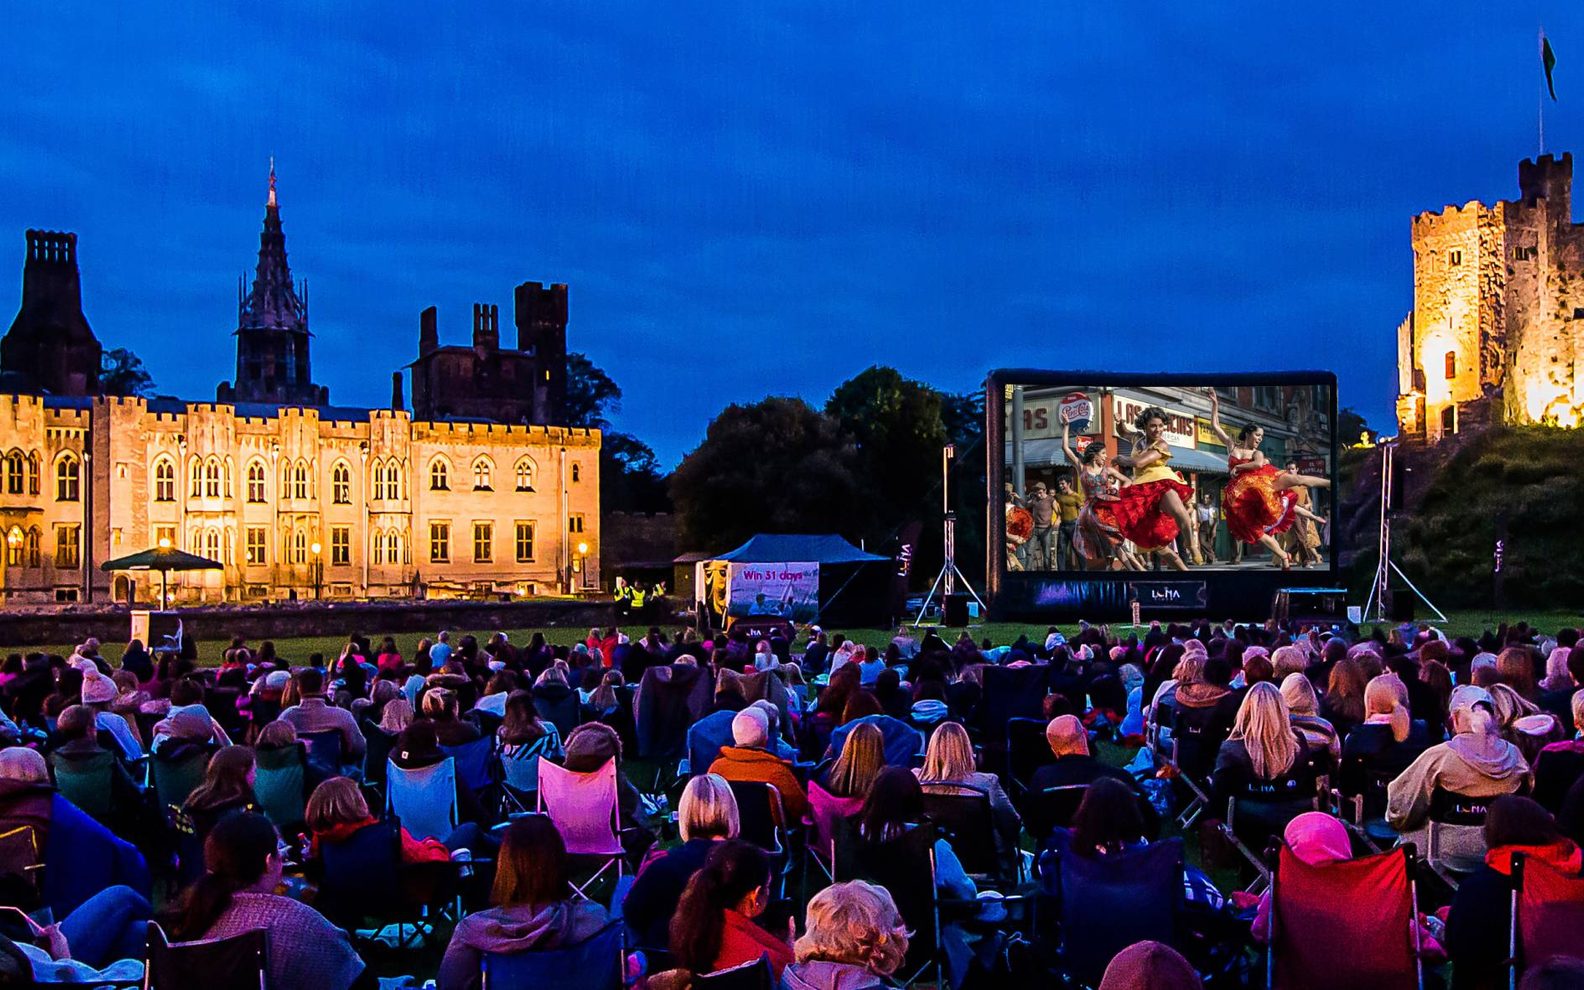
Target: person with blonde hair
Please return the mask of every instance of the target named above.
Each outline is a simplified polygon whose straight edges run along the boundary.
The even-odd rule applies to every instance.
[[[458,746],[477,741],[481,736],[480,730],[474,723],[460,719],[459,713],[460,704],[457,694],[449,688],[439,687],[427,690],[422,699],[422,716],[433,722],[437,739],[441,746]]]
[[[1453,738],[1425,750],[1412,764],[1388,784],[1386,818],[1391,826],[1420,849],[1428,850],[1427,820],[1433,794],[1438,790],[1469,798],[1492,798],[1515,792],[1526,782],[1530,768],[1518,748],[1501,736],[1494,701],[1487,690],[1473,685],[1461,685],[1452,691],[1449,701],[1449,717]],[[1441,862],[1433,865],[1464,873],[1473,871],[1483,860],[1486,845],[1479,825],[1439,825]]]
[[[1319,714],[1319,700],[1311,682],[1302,673],[1292,673],[1281,681],[1280,691],[1288,706],[1292,724],[1302,735],[1309,749],[1326,757],[1329,765],[1334,765],[1341,755],[1341,743],[1335,728]]]
[[[1364,821],[1384,818],[1386,802],[1385,785],[1403,772],[1430,744],[1426,721],[1412,717],[1407,686],[1396,674],[1386,673],[1371,679],[1364,689],[1364,721],[1346,736],[1338,776],[1338,788],[1343,795],[1360,802]]]
[[[908,948],[908,935],[895,901],[885,888],[862,881],[851,881],[832,885],[815,895],[807,905],[805,934],[794,943],[795,962],[787,968],[782,979],[785,990],[866,990],[888,986],[887,979],[903,965]]]
[[[971,743],[967,730],[958,722],[944,722],[935,729],[930,738],[923,767],[913,770],[926,793],[957,794],[983,793],[988,797],[996,830],[997,848],[1004,853],[1016,847],[1021,821],[1004,790],[996,774],[978,771]]]
[[[664,949],[668,944],[670,919],[690,879],[702,868],[712,849],[720,842],[738,837],[740,830],[739,809],[728,782],[718,774],[704,774],[689,780],[678,803],[678,822],[682,843],[644,865],[623,902],[623,917],[637,937],[640,946]]]
[[[1239,837],[1263,849],[1263,840],[1281,831],[1292,817],[1315,806],[1315,772],[1304,738],[1292,723],[1291,713],[1281,691],[1273,683],[1263,682],[1250,688],[1239,707],[1231,734],[1219,749],[1212,777],[1213,809],[1225,810],[1231,797],[1240,800],[1236,821]]]
[[[841,751],[827,773],[823,788],[836,797],[861,797],[866,795],[881,771],[886,767],[883,735],[877,725],[863,721],[847,734]]]

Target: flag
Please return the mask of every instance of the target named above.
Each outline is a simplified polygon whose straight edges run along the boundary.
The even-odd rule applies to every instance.
[[[1554,102],[1558,99],[1554,86],[1553,71],[1556,64],[1556,57],[1548,39],[1542,32],[1541,37],[1542,44],[1541,49],[1542,62],[1550,97]]]

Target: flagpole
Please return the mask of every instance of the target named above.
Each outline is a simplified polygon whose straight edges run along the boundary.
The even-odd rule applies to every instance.
[[[1543,156],[1545,151],[1544,132],[1544,109],[1546,92],[1544,86],[1544,70],[1540,87],[1537,92],[1538,140],[1538,156]],[[1544,68],[1544,59],[1545,37],[1542,24],[1539,28],[1538,43],[1539,54]]]

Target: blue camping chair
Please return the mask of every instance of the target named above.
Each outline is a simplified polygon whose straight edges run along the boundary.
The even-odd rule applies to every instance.
[[[454,896],[459,877],[452,863],[402,864],[399,832],[392,822],[366,825],[341,842],[321,842],[319,892],[316,907],[334,924],[354,933],[372,923],[376,929],[395,922],[399,944],[404,947],[433,935],[435,911]]]
[[[1125,948],[1139,941],[1155,940],[1181,949],[1177,922],[1184,896],[1184,850],[1180,837],[1157,842],[1143,848],[1105,856],[1083,857],[1070,852],[1066,831],[1056,831],[1041,858],[1041,899],[1045,902],[1059,897],[1059,951],[1064,969],[1082,984],[1097,986],[1109,962]]]
[[[455,760],[457,783],[477,794],[487,790],[494,782],[491,771],[491,766],[494,749],[494,739],[490,736],[482,736],[477,740],[457,746],[440,746],[441,751]]]
[[[905,722],[887,715],[869,715],[839,727],[832,732],[830,740],[830,753],[834,757],[840,754],[846,738],[854,726],[866,722],[875,724],[881,731],[884,742],[886,766],[909,768],[917,765],[917,761],[925,752],[925,740],[923,734]]]
[[[394,815],[413,837],[446,839],[459,825],[456,765],[454,758],[448,757],[439,763],[419,769],[405,770],[390,762],[387,766],[387,813]]]
[[[679,773],[685,773],[691,776],[706,774],[723,748],[735,744],[730,726],[737,713],[729,711],[719,711],[711,714],[689,726],[686,739],[687,766],[679,769]]]
[[[337,729],[328,731],[299,733],[298,740],[308,747],[308,763],[327,777],[340,775],[343,753],[343,743],[341,734]]]
[[[621,921],[611,923],[581,943],[556,949],[505,954],[485,953],[482,962],[482,985],[485,990],[512,990],[525,987],[576,986],[581,990],[620,990],[623,982],[623,946]]]

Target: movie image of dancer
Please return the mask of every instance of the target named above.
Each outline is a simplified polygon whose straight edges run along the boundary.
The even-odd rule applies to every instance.
[[[1012,571],[1026,571],[1027,544],[1033,533],[1033,518],[1031,513],[1022,506],[1012,484],[1007,482],[1004,489],[1005,505],[1005,538],[1008,569]]]
[[[1233,438],[1220,424],[1218,395],[1211,388],[1208,392],[1211,408],[1211,430],[1227,448],[1230,479],[1222,492],[1223,512],[1229,532],[1235,540],[1248,545],[1261,544],[1271,551],[1274,562],[1284,570],[1292,568],[1292,557],[1277,541],[1275,536],[1288,530],[1300,515],[1324,526],[1324,519],[1299,506],[1299,488],[1331,487],[1328,479],[1284,471],[1269,463],[1260,447],[1264,437],[1263,427],[1246,423]]]
[[[1298,568],[1306,568],[1321,562],[1320,548],[1323,544],[1319,526],[1310,521],[1313,517],[1308,511],[1312,505],[1307,486],[1294,489],[1298,497],[1294,510],[1295,519],[1292,526],[1282,538],[1283,547],[1292,555]],[[1298,474],[1297,462],[1288,462],[1284,469],[1290,474]]]
[[[1190,559],[1196,564],[1201,563],[1198,528],[1192,512],[1188,507],[1193,497],[1192,488],[1170,467],[1171,451],[1165,436],[1167,413],[1159,406],[1151,406],[1139,413],[1131,429],[1118,423],[1118,436],[1131,441],[1131,453],[1115,457],[1117,464],[1133,469],[1132,484],[1119,492],[1115,513],[1119,530],[1144,554],[1155,551],[1170,567],[1186,571],[1187,565],[1172,545],[1180,533],[1186,534]]]
[[[1131,486],[1133,481],[1112,466],[1110,455],[1103,442],[1097,440],[1088,447],[1082,456],[1075,453],[1070,443],[1070,426],[1063,424],[1062,448],[1066,458],[1075,470],[1084,498],[1074,525],[1073,546],[1085,568],[1092,570],[1143,570],[1143,565],[1126,547],[1125,538],[1117,524],[1114,511],[1118,498],[1117,491]]]

